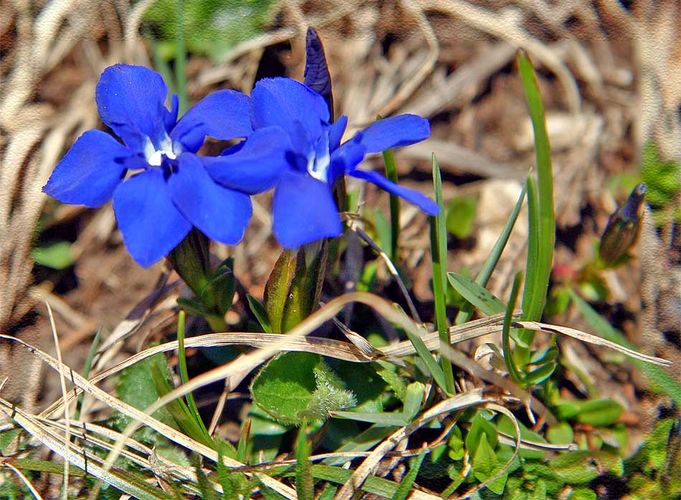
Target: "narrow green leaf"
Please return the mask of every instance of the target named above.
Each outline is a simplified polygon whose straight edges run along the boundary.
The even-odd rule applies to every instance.
[[[413,382],[407,386],[404,402],[403,412],[405,420],[409,421],[413,420],[419,413],[424,400],[425,390],[425,386],[419,382]]]
[[[506,305],[499,299],[485,288],[474,281],[461,274],[454,272],[448,272],[447,275],[449,282],[455,290],[459,293],[470,303],[484,314],[491,315],[503,313],[506,309]]]
[[[352,476],[353,471],[326,465],[317,464],[312,466],[312,471],[315,478],[339,484],[343,484]],[[369,476],[362,486],[362,491],[379,496],[390,498],[397,492],[399,485],[395,482],[373,476]]]
[[[516,383],[523,384],[524,382],[523,376],[517,368],[513,356],[510,339],[511,324],[515,307],[517,301],[520,284],[522,280],[522,273],[518,272],[515,276],[508,305],[506,309],[502,329],[502,343],[504,360],[508,371],[512,378]]]
[[[312,473],[312,464],[309,459],[312,450],[311,445],[306,433],[306,423],[304,422],[299,429],[296,444],[295,457],[296,455],[296,471],[295,476],[296,492],[300,500],[314,500],[314,485]]]
[[[447,391],[446,378],[442,369],[433,356],[428,348],[420,337],[405,329],[405,333],[417,352],[417,354],[423,362],[435,381],[442,390]]]
[[[180,309],[178,316],[177,334],[178,344],[178,365],[182,384],[186,384],[189,380],[186,358],[185,343],[184,345],[185,335],[185,312]],[[194,398],[192,393],[188,393],[185,397],[186,401],[191,417],[201,429],[204,440],[210,436],[200,415]],[[208,439],[208,442],[212,441]]]
[[[577,421],[584,424],[588,424],[596,426],[606,426],[611,425],[617,422],[623,411],[623,407],[614,400],[592,400],[584,403],[576,417]]]
[[[549,142],[543,105],[534,70],[528,56],[520,50],[516,58],[531,118],[534,134],[538,190],[535,191],[532,181],[528,186],[528,192],[530,229],[528,245],[528,256],[526,270],[527,275],[522,304],[525,319],[536,321],[540,320],[545,305],[552,264],[555,235],[555,219],[553,203],[553,178]],[[518,333],[523,344],[530,345],[534,335],[532,332],[525,330]]]
[[[427,452],[427,450],[423,450],[419,455],[410,461],[410,467],[408,473],[403,478],[396,492],[392,497],[392,500],[406,500],[412,490],[412,488]]]
[[[446,224],[442,192],[442,183],[439,162],[433,153],[432,160],[432,167],[434,187],[436,202],[439,208],[439,215],[430,218],[430,230],[434,300],[435,304],[436,322],[441,345],[449,346],[449,327],[447,319],[446,306],[447,297],[446,292],[447,241]],[[452,395],[455,391],[452,364],[445,356],[441,355],[440,360],[441,371],[444,377],[444,383],[443,390]]]
[[[265,333],[272,333],[272,328],[270,324],[267,312],[263,303],[253,296],[247,293],[246,297],[250,309],[253,313]]]
[[[90,346],[83,366],[82,375],[85,379],[89,378],[90,369],[91,369],[94,358],[97,353],[101,337],[102,330],[98,329]],[[79,395],[74,415],[74,419],[79,420],[85,394],[84,392]]]

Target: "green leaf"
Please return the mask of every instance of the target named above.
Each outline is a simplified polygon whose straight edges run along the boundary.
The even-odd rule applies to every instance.
[[[474,476],[481,482],[485,481],[495,475],[503,464],[498,464],[496,455],[492,447],[488,442],[486,433],[480,434],[480,440],[472,460],[472,468]],[[497,495],[503,493],[507,477],[507,474],[505,474],[485,486]]]
[[[528,180],[528,195],[529,235],[525,285],[522,304],[525,319],[533,321],[540,320],[545,306],[551,270],[555,237],[555,219],[553,201],[553,178],[550,146],[543,104],[535,73],[531,63],[525,52],[520,50],[516,59],[529,110],[534,133],[537,179],[537,191],[531,176]],[[523,329],[519,334],[523,345],[529,345],[534,337],[534,333]]]
[[[464,239],[468,237],[472,234],[477,210],[477,199],[474,197],[467,196],[452,199],[447,209],[446,222],[447,229],[451,234],[460,239]]]
[[[447,275],[449,282],[455,290],[461,294],[465,299],[484,314],[491,315],[503,313],[506,309],[506,305],[500,300],[485,288],[474,281],[462,275],[455,272],[449,272]]]
[[[267,313],[263,304],[263,303],[253,296],[247,293],[246,297],[250,309],[253,313],[265,333],[272,333],[272,330]]]
[[[343,484],[352,476],[353,471],[326,465],[317,464],[312,466],[312,471],[314,478],[331,482],[338,484]],[[398,483],[381,478],[369,476],[362,486],[361,490],[365,492],[389,498],[395,495],[399,487]]]
[[[502,414],[497,421],[497,429],[503,432],[510,437],[515,438],[515,427],[510,418]],[[522,422],[518,422],[521,432],[521,439],[539,443],[546,443],[546,439],[537,433],[527,428]],[[541,450],[527,449],[520,448],[519,453],[520,457],[528,459],[534,459],[539,460],[544,458],[545,452]],[[509,447],[511,450],[515,445]]]
[[[406,395],[405,394],[403,413],[405,418],[408,422],[414,419],[420,411],[424,400],[425,390],[425,386],[419,382],[413,382],[407,386]]]
[[[301,425],[296,442],[296,448],[295,452],[296,458],[296,473],[295,477],[296,491],[298,498],[302,500],[314,500],[314,483],[312,473],[312,464],[309,459],[312,449],[311,444],[305,432],[305,425]]]
[[[42,247],[37,247],[31,250],[31,256],[37,264],[57,270],[63,270],[73,265],[75,261],[70,243],[66,241],[61,241]]]
[[[448,454],[451,459],[456,461],[460,460],[464,457],[465,453],[464,443],[461,430],[458,425],[453,428],[448,440]]]
[[[267,363],[254,379],[251,388],[255,403],[280,422],[299,425],[304,420],[326,419],[331,411],[335,411],[354,406],[355,398],[351,391],[346,390],[343,384],[333,372],[325,364],[319,355],[292,352],[282,354]]]
[[[361,364],[337,360],[328,360],[329,366],[338,377],[342,380],[343,386],[355,395],[356,405],[352,410],[359,412],[382,412],[384,395],[387,385],[383,379],[374,369],[375,364]]]
[[[581,423],[596,426],[606,426],[611,425],[617,422],[623,411],[622,405],[612,400],[591,400],[582,404],[579,412],[576,416],[576,420]]]
[[[584,484],[589,482],[598,477],[604,473],[609,472],[617,476],[621,476],[623,472],[623,463],[621,457],[602,451],[595,451],[579,450],[560,455],[549,461],[549,466],[554,473],[562,480],[570,484]]]
[[[0,433],[0,452],[5,454],[8,447],[13,444],[17,442],[18,438],[21,433],[20,429],[10,429],[12,430],[5,431]]]
[[[230,257],[221,262],[208,278],[208,282],[201,294],[201,300],[206,301],[214,301],[217,312],[223,316],[231,308],[236,286],[236,280],[233,271],[233,258]]]
[[[168,370],[165,357],[160,353],[144,359],[122,370],[119,376],[116,392],[118,398],[140,410],[144,410],[160,398],[154,381],[150,374],[155,366],[158,371]],[[163,444],[165,439],[144,426],[139,432],[140,439],[157,444]],[[153,417],[167,425],[177,426],[168,409],[164,407],[154,412]],[[124,429],[130,421],[130,417],[123,414],[116,414],[114,424],[117,429]]]
[[[304,320],[318,305],[328,254],[328,245],[325,239],[305,245],[296,252],[289,250],[284,250],[277,261],[266,284],[265,291],[265,307],[270,323],[272,332],[277,333],[287,332]]]
[[[439,163],[433,153],[432,158],[432,169],[436,201],[439,208],[439,213],[436,217],[429,216],[433,281],[433,289],[436,317],[436,324],[440,340],[440,344],[449,346],[450,340],[446,308],[447,296],[446,292],[447,288],[446,272],[447,266],[447,244],[446,225],[443,201],[441,176]],[[438,383],[445,392],[453,395],[455,391],[452,364],[445,356],[441,355],[440,360],[441,369],[444,379],[444,385]]]
[[[572,443],[574,439],[574,433],[571,426],[567,423],[561,422],[556,425],[550,427],[547,429],[546,436],[549,443],[556,444],[565,444]]]
[[[497,433],[493,424],[487,420],[478,412],[477,412],[473,418],[471,425],[465,440],[466,448],[470,453],[474,453],[482,437],[482,433],[486,435],[486,442],[493,447],[495,447],[497,443]]]
[[[569,500],[596,500],[597,496],[595,492],[591,489],[585,488],[575,488],[571,493],[569,497],[568,496]]]

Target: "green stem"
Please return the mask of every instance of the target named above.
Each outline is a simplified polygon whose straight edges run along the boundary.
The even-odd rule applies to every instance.
[[[397,261],[398,255],[398,246],[400,231],[400,225],[399,221],[400,215],[400,204],[399,197],[391,193],[389,196],[391,224],[391,240],[390,257],[392,261]],[[383,156],[385,165],[386,175],[388,179],[396,184],[398,183],[396,165],[393,151],[389,149],[383,152]]]

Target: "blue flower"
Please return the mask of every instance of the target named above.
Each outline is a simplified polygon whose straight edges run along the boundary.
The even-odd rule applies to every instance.
[[[250,116],[250,98],[236,91],[224,90],[214,92],[196,104],[178,121],[178,98],[173,95],[171,111],[166,108],[167,87],[159,74],[145,67],[115,64],[102,73],[96,89],[96,99],[101,120],[124,142],[119,142],[107,133],[97,130],[89,130],[79,137],[55,169],[43,190],[61,202],[97,207],[113,198],[113,208],[126,246],[135,260],[143,266],[148,266],[169,253],[195,226],[212,239],[229,244],[236,243],[242,238],[252,210],[249,196],[235,185],[225,187],[214,182],[205,169],[201,158],[195,155],[207,136],[225,140],[245,137],[253,132]]]
[[[432,200],[418,192],[395,184],[376,172],[360,170],[356,168],[367,154],[422,141],[431,134],[428,120],[418,116],[406,114],[377,121],[341,145],[341,139],[347,124],[345,115],[332,124],[327,104],[322,96],[304,84],[287,78],[260,79],[252,93],[252,125],[259,137],[253,136],[237,146],[226,151],[223,156],[205,159],[205,165],[210,174],[218,183],[230,188],[237,182],[262,190],[265,181],[271,184],[276,182],[273,204],[273,230],[278,241],[286,248],[294,248],[325,237],[335,237],[342,234],[341,220],[331,191],[338,176],[347,175],[368,181],[415,204],[431,215],[438,214],[438,207]]]

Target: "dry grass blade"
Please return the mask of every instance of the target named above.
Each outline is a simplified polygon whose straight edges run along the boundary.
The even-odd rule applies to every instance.
[[[192,468],[182,466],[169,460],[158,454],[152,449],[132,439],[125,442],[129,449],[123,451],[122,456],[141,467],[152,471],[157,476],[167,481],[174,481],[197,482],[196,474]],[[71,421],[70,426],[70,431],[75,438],[87,444],[96,446],[104,450],[110,450],[113,443],[122,435],[108,428],[89,423]],[[47,426],[56,428],[62,431],[66,429],[66,422],[49,420],[38,417],[38,420]],[[215,485],[216,490],[221,490],[220,485]],[[101,436],[109,441],[102,440],[96,436]]]
[[[568,327],[528,321],[515,321],[513,327],[523,328],[555,334],[561,334],[592,344],[610,348],[638,360],[665,367],[671,366],[671,362],[665,359],[640,353],[628,348],[597,336],[583,332],[579,330]]]
[[[374,469],[389,451],[393,449],[397,444],[433,419],[456,410],[462,409],[488,402],[482,395],[482,389],[476,389],[453,397],[443,401],[423,412],[421,416],[408,425],[397,430],[377,446],[355,471],[349,479],[338,492],[335,497],[338,500],[349,500],[358,492],[364,482]],[[438,498],[429,495],[428,498]]]
[[[155,410],[151,411],[148,415],[134,407],[125,403],[103,391],[87,380],[42,351],[16,338],[5,335],[0,335],[0,339],[12,341],[26,348],[37,356],[57,372],[61,367],[70,373],[72,382],[86,393],[98,399],[114,409],[130,417],[137,426],[146,425],[170,440],[199,454],[214,462],[219,458],[216,451],[188,437],[180,432],[150,416]],[[280,493],[288,493],[287,498],[295,498],[295,493],[290,488],[267,476],[259,478],[269,487]],[[119,456],[133,432],[123,434],[116,443],[115,456]],[[243,464],[235,460],[223,457],[223,463],[229,467],[239,467]],[[114,460],[106,462],[104,469],[108,471]]]
[[[37,499],[42,500],[42,496],[40,494],[36,489],[28,478],[18,469],[8,462],[3,462],[2,465],[7,468],[11,470],[23,483],[36,500]]]
[[[154,488],[142,481],[134,481],[129,473],[117,469],[111,470],[105,470],[99,465],[101,459],[83,449],[79,449],[70,443],[64,441],[62,436],[51,431],[49,427],[42,423],[38,419],[0,397],[0,410],[11,418],[27,432],[51,450],[61,456],[70,463],[92,475],[121,490],[138,497],[147,499],[164,498],[157,493]]]
[[[59,367],[60,386],[62,391],[62,398],[64,405],[64,413],[66,422],[64,439],[66,443],[70,442],[69,406],[68,403],[67,392],[62,359],[61,351],[53,313],[51,307],[47,301],[45,301],[46,308],[47,308],[51,331],[53,336]],[[62,491],[62,498],[67,499],[68,490],[69,468],[69,462],[65,460],[64,463],[63,486]]]

